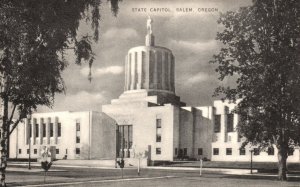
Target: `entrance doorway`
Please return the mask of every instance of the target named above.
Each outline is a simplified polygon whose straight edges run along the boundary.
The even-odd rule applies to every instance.
[[[132,125],[118,125],[117,134],[117,157],[124,158],[130,158],[132,154]]]

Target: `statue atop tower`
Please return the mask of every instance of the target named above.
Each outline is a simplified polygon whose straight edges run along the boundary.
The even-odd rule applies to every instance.
[[[147,23],[147,34],[150,34],[151,36],[152,32],[152,25],[153,21],[150,16],[148,16]]]
[[[148,16],[147,23],[147,28],[146,43],[145,41],[146,46],[154,46],[154,35],[151,33],[153,33],[152,29],[152,25],[153,21],[150,16]]]

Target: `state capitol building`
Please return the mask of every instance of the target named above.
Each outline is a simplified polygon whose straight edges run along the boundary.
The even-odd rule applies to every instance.
[[[20,124],[13,132],[10,139],[10,158],[28,158],[29,152],[32,158],[39,158],[42,147],[46,146],[50,148],[53,159],[82,159],[86,160],[93,159],[97,160],[122,158],[126,159],[125,163],[134,165],[135,158],[142,158],[145,165],[160,161],[173,161],[179,159],[206,159],[214,161],[250,161],[250,155],[249,146],[244,149],[239,149],[244,139],[238,135],[236,128],[238,121],[238,116],[230,112],[235,108],[236,104],[216,100],[211,106],[187,106],[175,92],[175,76],[174,71],[176,64],[176,56],[170,49],[156,45],[154,35],[152,31],[152,20],[148,17],[147,24],[147,33],[144,45],[131,48],[126,55],[125,66],[125,80],[124,91],[117,99],[113,99],[110,104],[102,105],[102,112],[88,111],[73,112],[69,111],[61,112],[39,113],[33,114],[31,120],[26,120],[25,124]],[[253,161],[260,162],[269,161],[277,161],[277,151],[275,147],[269,150],[263,151],[254,150]],[[299,148],[295,150],[288,158],[288,162],[300,162]]]

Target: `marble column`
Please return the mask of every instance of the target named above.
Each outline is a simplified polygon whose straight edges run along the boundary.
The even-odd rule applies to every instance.
[[[128,87],[127,83],[128,85],[128,79],[127,81],[128,76],[127,71],[128,67],[128,63],[127,60],[128,56],[126,54],[124,66],[125,68],[125,72],[124,70],[125,76],[124,91],[126,91]]]
[[[39,129],[39,141],[41,146],[43,143],[43,133],[42,135],[43,131],[43,127],[44,119],[42,118],[40,118]]]
[[[173,54],[169,53],[168,58],[168,85],[169,91],[172,91],[172,80],[171,76],[172,72],[171,74],[172,70],[172,55]]]
[[[36,128],[35,127],[37,123],[37,119],[35,118],[33,118],[33,121],[31,125],[32,129],[32,141],[31,141],[33,145],[36,143]]]
[[[127,59],[127,90],[130,90],[131,88],[131,55],[129,52]]]
[[[136,53],[137,55],[137,73],[138,77],[137,84],[137,89],[141,89],[142,87],[142,51],[138,51],[140,52]]]
[[[157,68],[158,68],[157,64],[157,60],[158,56],[157,58],[157,52],[154,52],[154,70],[153,74],[154,78],[154,88],[152,89],[157,89],[158,85],[157,87],[158,82],[158,78],[157,73],[158,73]]]
[[[54,132],[53,131],[54,135],[53,133],[54,137],[54,144],[57,144],[58,130],[58,117],[55,117],[55,121],[53,130]]]
[[[175,74],[174,69],[175,71],[174,64],[174,57],[175,56],[171,55],[171,69],[170,67],[171,71],[171,91],[174,92],[175,91],[174,80],[175,77],[174,72]]]
[[[162,90],[166,90],[166,81],[165,77],[166,71],[167,70],[165,65],[166,63],[166,53],[164,52],[162,52],[162,59],[161,63],[162,61],[161,67],[162,65],[161,76],[161,88]]]
[[[135,88],[135,83],[136,85],[135,78],[135,62],[134,64],[135,60],[135,56],[134,53],[131,53],[131,58],[130,62],[131,70],[131,81],[130,90],[134,90]]]
[[[25,142],[27,146],[29,144],[30,132],[30,120],[28,119],[26,119],[25,128]]]
[[[164,80],[165,90],[169,90],[169,53],[165,53],[164,58],[164,66],[165,66],[164,71],[165,75],[164,73]]]

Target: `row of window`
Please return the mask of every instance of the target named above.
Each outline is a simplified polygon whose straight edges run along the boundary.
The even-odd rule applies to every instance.
[[[268,155],[274,155],[274,149],[273,147],[269,147],[267,150]],[[232,148],[226,148],[226,155],[232,155],[233,151]],[[253,155],[260,155],[260,150],[258,148],[254,148],[253,151]],[[219,155],[219,148],[213,148],[213,155]],[[239,149],[239,155],[246,155],[246,149]],[[288,154],[291,155],[293,155],[293,150],[289,150]]]
[[[46,124],[44,123],[41,125],[42,137],[46,137]],[[39,127],[40,128],[39,124],[35,124],[35,137],[39,137],[39,131],[40,133],[39,129],[40,131]],[[54,135],[54,124],[52,123],[48,124],[50,125],[50,137],[53,137]],[[57,136],[60,137],[61,137],[61,123],[58,123],[57,126]],[[32,137],[32,126],[30,123],[29,126],[30,137]]]
[[[75,151],[75,152],[77,155],[80,154],[80,148],[76,148]],[[33,149],[33,154],[37,154],[37,149]],[[60,150],[58,149],[56,149],[56,154],[60,154]],[[19,149],[18,152],[20,154],[22,154],[22,149]],[[67,156],[68,152],[68,149],[66,149],[65,153]],[[27,149],[27,153],[28,155],[30,151],[28,150],[30,149]]]
[[[37,154],[37,149],[33,149],[33,154]],[[18,152],[20,154],[22,154],[22,149],[19,149]],[[56,154],[59,154],[60,150],[59,152],[59,149],[56,149]],[[27,149],[27,153],[28,155],[30,151],[28,150],[30,149]],[[67,151],[66,149],[66,153],[67,155]]]
[[[234,114],[226,114],[227,120],[225,121],[227,121],[226,125],[227,129],[226,127],[227,132],[233,132],[234,130]],[[221,131],[221,115],[214,115],[214,132],[217,133]]]
[[[175,155],[181,154],[180,155],[184,154],[183,155],[183,156],[187,156],[187,148],[179,149],[179,154],[178,152],[178,150],[176,147],[175,149]],[[197,152],[198,150],[198,155],[203,155],[203,149],[202,148],[198,148]]]

